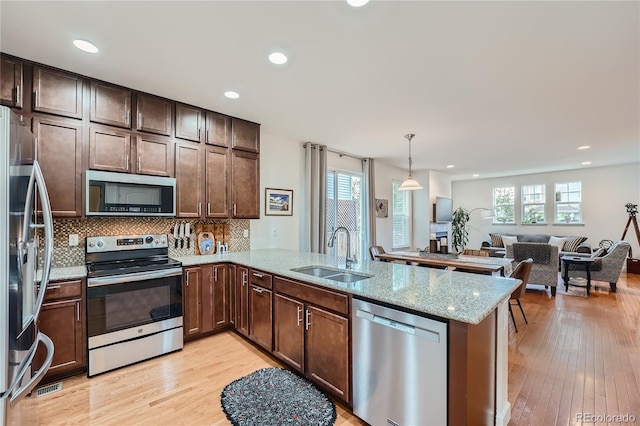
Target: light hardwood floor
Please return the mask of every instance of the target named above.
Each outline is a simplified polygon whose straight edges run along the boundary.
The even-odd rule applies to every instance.
[[[555,299],[541,291],[528,291],[521,300],[529,321],[526,326],[517,308],[515,313],[519,328],[519,334],[511,326],[509,340],[509,400],[512,405],[512,425],[575,425],[577,412],[605,415],[632,414],[640,424],[640,276],[622,274],[617,293],[610,293],[602,282],[589,299],[565,294],[561,286]],[[98,425],[190,425],[229,424],[220,406],[220,393],[226,384],[255,370],[280,364],[231,331],[187,344],[183,351],[154,359],[92,378],[76,377],[66,380],[62,391],[40,398],[28,397],[10,412],[9,425],[63,424]],[[359,425],[364,424],[343,407],[338,406],[337,425]]]

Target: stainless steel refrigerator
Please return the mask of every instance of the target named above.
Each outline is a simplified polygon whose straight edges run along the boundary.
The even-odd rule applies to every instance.
[[[49,337],[37,331],[36,324],[42,305],[50,272],[53,250],[53,230],[50,205],[44,179],[37,161],[21,161],[22,153],[29,146],[34,147],[34,140],[28,124],[6,107],[0,107],[0,398],[0,425],[5,425],[8,410],[35,388],[50,367],[53,356],[54,347]],[[45,361],[36,372],[32,370],[32,363],[37,350],[47,350]],[[43,258],[41,277],[37,277],[39,257]]]

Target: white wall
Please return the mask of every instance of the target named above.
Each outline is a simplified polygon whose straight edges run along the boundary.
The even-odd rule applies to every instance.
[[[497,186],[515,186],[517,198],[520,194],[520,186],[524,184],[546,184],[547,198],[547,221],[553,221],[554,215],[553,195],[555,182],[582,181],[582,201],[584,225],[556,225],[550,224],[538,225],[508,225],[492,224],[490,220],[481,219],[480,211],[472,212],[469,224],[469,248],[479,248],[482,241],[489,239],[489,232],[540,233],[556,235],[582,235],[588,237],[587,242],[595,248],[602,239],[609,239],[615,241],[619,240],[628,219],[625,203],[640,204],[640,163],[603,167],[586,168],[567,171],[533,174],[489,179],[460,181],[452,182],[452,197],[454,201],[454,209],[460,206],[469,210],[479,207],[492,208],[492,189]],[[640,248],[632,225],[625,239],[631,243],[634,257],[640,257]],[[516,222],[520,221],[520,203],[516,203]]]
[[[391,251],[392,247],[392,183],[394,180],[402,182],[407,176],[408,172],[396,167],[382,163],[376,160],[375,163],[375,198],[388,200],[389,204],[389,216],[386,218],[376,218],[376,245],[380,245],[387,251]]]

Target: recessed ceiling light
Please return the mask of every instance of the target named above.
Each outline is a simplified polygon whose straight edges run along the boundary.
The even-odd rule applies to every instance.
[[[479,177],[479,174],[473,174],[472,177]]]
[[[240,98],[238,97],[240,96],[237,92],[233,91],[228,91],[224,92],[224,94],[227,98],[234,99]]]
[[[352,6],[355,7],[359,7],[363,6],[369,2],[369,0],[347,0],[347,3]]]
[[[451,164],[450,165],[446,165],[446,168],[450,168],[448,169],[453,168],[455,167],[455,166]]]
[[[73,44],[79,49],[86,52],[91,53],[97,53],[99,50],[95,45],[85,40],[78,39],[73,41]]]
[[[274,52],[269,55],[269,60],[273,63],[279,65],[284,64],[286,63],[288,59],[286,55],[280,52]]]
[[[583,165],[589,165],[593,163],[590,161],[586,161],[581,163]]]
[[[579,150],[583,150],[588,149],[591,147],[588,145],[583,145],[585,146],[581,146],[577,148]]]

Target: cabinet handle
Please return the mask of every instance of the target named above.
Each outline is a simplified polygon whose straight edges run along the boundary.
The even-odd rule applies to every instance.
[[[214,269],[214,282],[217,282],[218,278],[217,277],[217,270],[219,269],[215,268]]]
[[[140,172],[141,170],[141,158],[139,155],[138,159],[137,164],[138,162],[138,170],[136,171]]]
[[[77,322],[80,322],[80,302],[76,302],[76,316]]]
[[[34,90],[34,105],[36,108],[39,107],[39,102],[38,89]]]
[[[138,115],[138,129],[142,129],[143,125],[143,117],[141,112],[139,112]]]
[[[210,207],[210,203],[207,203],[207,216],[210,216],[211,214]]]
[[[310,325],[311,325],[310,320],[310,314],[309,310],[306,310],[306,319],[305,330],[308,330]]]
[[[20,85],[17,85],[15,88],[15,104],[17,105],[19,103],[20,99]]]
[[[128,172],[130,168],[129,161],[129,154],[126,154],[125,157],[125,161],[126,169]]]
[[[300,325],[302,321],[302,309],[301,307],[297,307],[297,326],[301,326]]]
[[[131,111],[130,109],[127,111],[126,124],[129,126],[131,122]]]
[[[188,288],[189,284],[189,275],[187,272],[186,277],[186,285]]]
[[[34,159],[38,160],[38,139],[36,136],[34,139]]]
[[[253,276],[259,278],[263,278],[264,276],[263,274],[257,273],[253,273]]]
[[[242,286],[245,286],[247,283],[247,273],[248,272],[244,271],[242,273]]]
[[[198,140],[200,140],[201,136],[201,130],[202,129],[198,128]]]
[[[210,130],[206,130],[206,142],[209,142],[210,140]]]
[[[201,204],[199,201],[198,206],[198,216],[202,215],[201,214]]]
[[[233,216],[236,216],[236,205],[234,202],[233,207]]]
[[[60,285],[54,286],[48,285],[47,288],[47,290],[51,290],[60,289],[61,287]]]
[[[257,287],[252,287],[252,290],[259,293],[263,293],[263,290]]]

